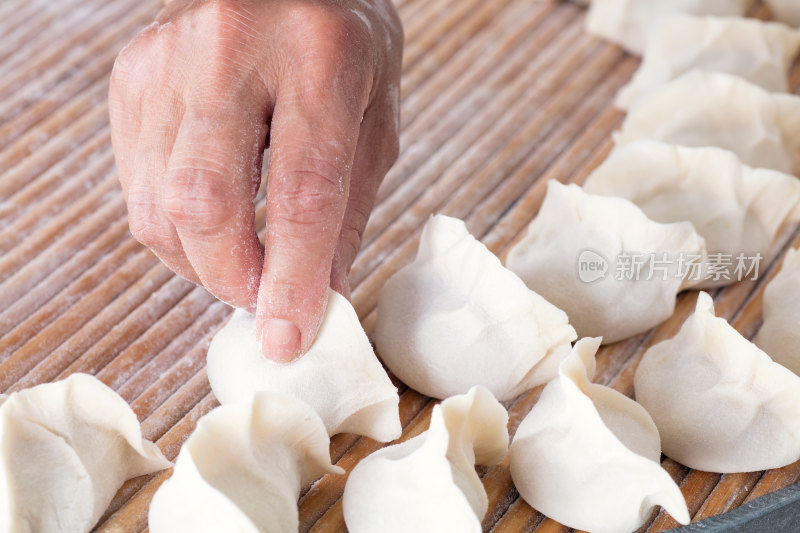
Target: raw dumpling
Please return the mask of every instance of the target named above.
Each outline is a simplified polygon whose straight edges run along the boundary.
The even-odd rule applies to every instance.
[[[0,398],[0,533],[24,532],[73,533],[90,531],[105,511],[119,488],[125,480],[172,466],[155,444],[142,439],[141,429],[135,414],[120,396],[94,377],[84,374],[75,374],[62,381],[35,386]]]
[[[501,401],[510,399],[535,386],[548,381],[555,375],[559,361],[570,352],[570,344],[577,336],[568,322],[566,314],[526,287],[516,275],[502,266],[500,262],[486,247],[471,236],[461,220],[439,215],[430,218],[423,230],[415,261],[399,271],[386,282],[379,296],[375,339],[378,352],[389,369],[409,386],[424,394],[440,399],[467,392],[474,385],[484,385]]]
[[[317,338],[305,355],[290,363],[275,363],[262,356],[256,333],[255,317],[243,310],[237,310],[230,321],[214,338],[209,347],[207,358],[208,376],[213,392],[221,403],[248,402],[256,391],[268,390],[285,394],[304,401],[313,407],[321,417],[330,435],[346,432],[364,435],[385,443],[399,437],[402,431],[399,416],[397,391],[377,359],[352,305],[341,294],[329,289],[327,306]]]
[[[795,249],[787,252],[781,270],[765,288],[763,299],[763,310],[764,322],[755,340],[756,345],[766,352],[771,358],[796,374],[800,376],[800,250]]]
[[[530,224],[527,235],[510,250],[506,263],[509,268],[520,276],[530,288],[567,312],[570,320],[580,336],[603,336],[603,343],[611,343],[646,331],[669,317],[673,312],[676,294],[682,289],[685,277],[691,270],[682,271],[681,254],[695,254],[699,256],[704,252],[704,241],[695,231],[691,223],[659,224],[649,219],[638,207],[624,199],[588,194],[575,184],[567,186],[550,180],[545,198],[538,215]]]
[[[698,17],[678,15],[668,18],[654,29],[649,39],[642,64],[631,82],[619,92],[615,105],[622,109],[628,109],[649,93],[685,73],[695,69],[706,71],[723,72],[741,77],[769,91],[776,92],[788,92],[788,72],[795,57],[800,49],[800,32],[778,23],[763,22],[756,19],[741,18]]]
[[[510,450],[510,468],[513,480],[522,497],[533,507],[549,517],[570,527],[595,533],[636,531],[649,517],[655,505],[661,505],[683,525],[689,522],[688,510],[680,489],[660,464],[661,456],[659,434],[651,418],[640,405],[611,388],[591,383],[595,372],[595,355],[601,339],[585,338],[577,342],[571,355],[562,362],[558,377],[548,384],[537,403],[519,426]]]
[[[624,145],[636,140],[649,139],[687,146],[714,146],[734,151],[746,165],[758,168],[768,168],[792,174],[794,159],[800,145],[800,96],[770,93],[742,79],[728,74],[704,72],[696,70],[685,74],[650,94],[631,108],[620,132],[615,133],[614,138],[616,145]]]
[[[299,526],[297,499],[302,487],[327,473],[343,473],[342,469],[330,464],[329,440],[323,423],[311,407],[299,400],[273,392],[260,392],[251,397],[251,402],[220,406],[200,419],[195,431],[184,444],[178,456],[173,475],[156,492],[149,509],[149,530],[154,533],[193,533],[233,531],[241,533],[296,533]]]
[[[478,386],[471,389],[467,394],[449,398],[433,408],[429,430],[405,442],[381,449],[361,461],[351,472],[344,490],[343,507],[345,522],[350,533],[396,533],[481,532],[481,521],[488,507],[488,499],[481,481],[475,471],[475,465],[495,465],[503,460],[508,449],[507,413],[486,388]]]
[[[651,141],[638,141],[618,148],[587,180],[584,187],[588,193],[620,197],[632,201],[651,219],[663,223],[690,221],[704,239],[711,256],[706,280],[698,285],[703,287],[718,286],[758,276],[761,259],[768,251],[781,223],[800,219],[800,182],[793,176],[766,169],[754,169],[744,166],[733,153],[717,148],[688,148]]]
[[[592,0],[586,23],[587,32],[598,35],[619,44],[630,52],[640,54],[644,52],[648,37],[663,19],[671,14],[682,13],[698,15],[742,16],[753,2],[752,0]]]
[[[789,24],[796,27],[800,26],[800,3],[796,0],[766,0],[766,4],[770,7],[776,20]]]
[[[728,473],[756,471],[782,467],[800,459],[800,378],[778,363],[742,336],[725,320],[714,316],[713,300],[706,292],[700,292],[695,313],[687,319],[676,336],[653,346],[645,352],[634,377],[635,397],[653,417],[661,436],[664,454],[691,468],[713,472]]]

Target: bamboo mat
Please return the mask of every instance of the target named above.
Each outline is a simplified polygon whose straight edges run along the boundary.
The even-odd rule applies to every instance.
[[[154,440],[172,460],[200,417],[217,405],[206,378],[204,360],[208,342],[232,311],[202,290],[174,276],[130,236],[109,140],[106,96],[110,70],[116,53],[160,8],[157,0],[3,0],[0,4],[0,392],[9,392],[83,371],[97,375],[130,402],[142,424],[145,437]],[[610,135],[623,117],[610,102],[638,65],[638,60],[583,32],[584,10],[571,2],[519,0],[397,0],[407,37],[404,65],[401,156],[384,182],[358,258],[352,270],[353,303],[368,333],[374,329],[376,297],[384,280],[413,257],[420,228],[430,213],[440,212],[465,219],[470,230],[501,257],[537,213],[548,179],[581,183],[610,150]],[[694,521],[725,511],[799,480],[800,463],[767,472],[727,475],[692,471],[666,458],[663,465],[681,486]],[[647,347],[674,334],[694,307],[695,293],[681,294],[674,317],[650,333],[600,349],[596,381],[631,395],[635,363]],[[507,463],[480,471],[490,499],[484,530],[556,532],[567,529],[539,515],[520,499],[510,480]],[[100,523],[99,531],[139,532],[146,529],[147,505],[158,486],[170,475],[169,471],[127,482]],[[340,499],[347,476],[327,476],[303,492],[300,502],[301,531],[330,532],[345,530]],[[750,338],[760,326],[762,290],[779,261],[773,261],[759,281],[747,281],[714,292],[717,312]],[[405,440],[427,429],[433,403],[396,381],[401,393],[400,408]],[[379,446],[371,440],[340,434],[331,440],[332,461],[348,470]],[[511,434],[539,396],[538,388],[509,403]],[[773,257],[800,243],[800,232],[785,227],[774,245]],[[666,515],[655,514],[645,529],[658,532],[677,525]],[[792,87],[800,85],[800,69],[795,69]],[[264,211],[261,205],[256,220],[263,227]],[[766,17],[766,10],[758,6],[753,15]]]

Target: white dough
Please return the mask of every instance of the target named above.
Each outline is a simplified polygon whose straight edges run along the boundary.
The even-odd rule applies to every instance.
[[[773,94],[740,78],[728,74],[695,70],[683,75],[651,93],[631,108],[621,130],[613,135],[616,145],[624,145],[637,140],[649,139],[687,146],[715,146],[733,151],[747,165],[758,168],[768,168],[792,174],[793,161],[800,147],[800,96],[785,94]]]
[[[763,261],[754,258],[766,255],[779,228],[783,223],[800,219],[800,180],[793,176],[766,169],[753,169],[743,165],[733,153],[717,148],[689,148],[644,140],[621,146],[587,179],[584,188],[588,193],[619,197],[632,201],[652,220],[663,223],[690,221],[705,240],[709,252],[720,253],[713,272],[709,272],[708,278],[697,286],[708,287],[724,285],[754,276]]]
[[[763,350],[775,361],[786,367],[796,374],[800,376],[800,252],[797,248],[787,252],[780,271],[765,288],[763,299],[763,310],[764,322],[755,339],[756,345]]]
[[[342,469],[330,464],[328,435],[321,420],[311,407],[299,400],[273,392],[258,392],[247,402],[218,407],[200,419],[196,429],[182,447],[177,459],[173,475],[156,492],[149,509],[149,530],[154,533],[206,533],[228,532],[251,533],[297,533],[299,524],[297,502],[301,487],[328,473],[344,473]]]
[[[509,251],[506,265],[524,280],[529,287],[565,311],[580,336],[603,336],[603,343],[611,343],[647,331],[670,316],[674,308],[676,295],[684,285],[685,273],[679,271],[681,253],[702,254],[705,249],[703,240],[695,231],[691,223],[660,224],[651,220],[634,204],[624,199],[588,194],[575,184],[567,186],[550,180],[544,201],[536,218],[531,222],[526,236]],[[603,272],[585,271],[587,259],[606,267]],[[625,266],[636,261],[643,262],[638,277]]]
[[[438,215],[430,218],[423,230],[416,258],[387,281],[380,293],[375,337],[378,353],[389,369],[410,387],[424,394],[440,399],[467,392],[474,385],[484,385],[501,401],[512,398],[537,385],[548,381],[556,374],[558,362],[570,351],[570,342],[577,337],[569,323],[566,314],[526,287],[516,275],[504,267],[486,247],[469,234],[463,222],[454,218]]]
[[[142,439],[140,425],[133,411],[117,393],[92,376],[84,374],[75,374],[60,382],[43,384],[5,396],[0,395],[0,533],[32,532],[75,533],[90,531],[103,514],[117,491],[125,480],[167,468],[171,465],[155,444]]]
[[[398,533],[481,532],[481,521],[488,507],[488,499],[482,483],[475,471],[475,465],[496,465],[504,459],[508,448],[507,413],[486,388],[478,386],[471,389],[467,394],[451,397],[433,408],[429,430],[405,442],[381,449],[361,461],[351,472],[344,490],[343,507],[345,522],[350,533]]]
[[[689,522],[688,510],[680,489],[660,464],[660,441],[656,426],[643,407],[624,395],[608,387],[591,383],[595,372],[595,355],[601,339],[584,338],[577,342],[571,355],[562,362],[558,377],[548,384],[537,403],[519,426],[510,450],[510,468],[513,480],[522,497],[533,507],[547,516],[570,527],[595,533],[630,532],[639,528],[650,516],[654,506],[661,505],[683,525]]]
[[[741,77],[771,92],[787,92],[789,70],[795,57],[800,49],[800,31],[777,23],[763,22],[752,18],[702,17],[676,15],[668,18],[654,28],[648,42],[643,62],[631,82],[619,92],[615,105],[622,109],[628,109],[648,94],[683,74],[695,69],[716,72],[723,72]]]
[[[766,4],[770,7],[776,20],[789,24],[796,27],[800,26],[800,2],[797,0],[766,0]]]
[[[586,23],[587,33],[595,34],[619,44],[630,52],[640,55],[645,49],[648,37],[663,19],[670,15],[682,13],[698,15],[742,16],[753,2],[752,0],[592,0]]]
[[[714,316],[713,300],[706,292],[700,292],[698,298],[695,313],[687,319],[676,336],[653,346],[646,351],[634,376],[635,397],[650,413],[660,432],[664,454],[691,468],[713,472],[728,473],[757,471],[781,467],[800,460],[800,378],[779,364],[737,332],[726,320]]]
[[[303,356],[290,363],[276,363],[263,356],[257,339],[255,317],[243,310],[237,310],[230,321],[214,338],[209,347],[207,359],[208,376],[213,392],[221,403],[248,402],[256,391],[267,390],[281,393],[303,400],[316,410],[322,419],[330,435],[346,432],[364,435],[382,442],[390,441],[400,436],[402,431],[399,416],[397,391],[378,360],[351,304],[341,294],[329,289],[327,306],[318,335],[311,347]]]

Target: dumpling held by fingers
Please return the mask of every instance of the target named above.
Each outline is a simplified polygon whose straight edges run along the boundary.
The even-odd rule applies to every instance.
[[[343,509],[346,526],[351,533],[408,533],[437,533],[447,531],[463,533],[480,533],[482,520],[488,508],[488,499],[482,483],[475,470],[475,464],[489,466],[501,463],[508,449],[507,412],[486,388],[473,387],[467,394],[450,397],[433,408],[429,430],[407,441],[381,449],[361,461],[351,472],[344,490]]]
[[[304,401],[313,407],[320,415],[330,435],[345,432],[361,434],[382,442],[392,441],[401,435],[397,391],[375,355],[353,307],[341,294],[329,289],[327,307],[316,339],[306,354],[290,363],[276,363],[264,357],[259,346],[254,316],[242,310],[237,310],[230,321],[214,338],[209,347],[207,359],[208,376],[213,392],[222,404],[248,402],[257,391],[270,391],[282,393]]]
[[[754,341],[758,347],[765,351],[771,358],[796,374],[800,376],[800,250],[794,249],[786,253],[780,271],[767,285],[764,291],[763,302],[763,311],[764,321]]]
[[[154,443],[143,440],[137,416],[122,398],[96,378],[85,374],[75,374],[60,382],[43,384],[5,396],[0,395],[0,532],[11,533],[24,531],[77,533],[90,531],[106,510],[115,494],[125,480],[172,466]]]
[[[415,260],[392,276],[380,291],[375,337],[378,353],[389,369],[406,384],[424,394],[440,399],[467,392],[474,385],[484,385],[502,402],[554,377],[559,360],[570,351],[570,342],[577,337],[565,313],[531,290],[481,243],[469,234],[464,223],[458,219],[438,215],[430,218],[423,230]]]
[[[619,44],[630,52],[641,55],[645,50],[648,37],[665,17],[674,14],[684,13],[698,15],[743,16],[754,0],[592,0],[586,22],[587,33],[595,34]]]
[[[636,204],[650,219],[662,223],[689,221],[704,239],[710,254],[708,269],[707,278],[695,286],[709,287],[726,285],[744,279],[757,277],[761,261],[769,251],[776,233],[782,224],[800,219],[800,180],[793,176],[766,169],[753,169],[742,164],[733,153],[713,147],[691,148],[644,140],[619,147],[587,179],[584,188],[588,193],[624,198]]]
[[[649,38],[642,65],[634,76],[632,81],[619,92],[616,103],[619,108],[628,109],[644,98],[650,93],[683,74],[695,69],[711,72],[722,72],[738,76],[771,92],[787,92],[789,71],[800,48],[800,31],[781,24],[766,22],[751,18],[674,15],[666,19],[655,27]]]
[[[154,533],[214,533],[228,531],[247,533],[297,533],[299,524],[297,502],[301,487],[328,473],[344,473],[341,468],[331,465],[329,451],[329,439],[324,425],[312,408],[300,400],[270,392],[259,392],[252,397],[251,401],[218,407],[200,419],[196,429],[182,447],[177,459],[173,475],[156,492],[149,509],[149,528]]]
[[[615,144],[621,146],[639,140],[648,139],[692,147],[713,146],[733,151],[745,165],[757,168],[767,168],[792,174],[794,160],[800,146],[800,96],[795,95],[771,93],[738,77],[722,73],[711,73],[694,70],[672,81],[649,94],[631,108],[620,130],[614,134]]]
[[[687,319],[675,337],[652,346],[645,353],[635,373],[634,384],[636,398],[653,417],[662,439],[663,452],[672,459],[694,469],[724,473],[749,472],[783,467],[800,459],[800,378],[778,363],[741,335],[726,320],[714,316],[713,300],[706,292],[700,292],[698,298],[695,313]]]
[[[690,277],[702,278],[702,260],[705,249],[704,241],[689,222],[662,224],[652,221],[634,204],[624,199],[588,194],[576,185],[565,185],[550,180],[544,201],[535,219],[531,222],[526,236],[509,251],[506,266],[521,277],[529,287],[566,312],[580,336],[602,336],[605,343],[612,343],[646,331],[669,317],[674,310],[676,294],[683,288]]]
[[[510,449],[510,468],[513,480],[522,497],[538,511],[570,527],[595,532],[630,532],[639,528],[650,516],[654,506],[661,505],[681,524],[689,523],[688,510],[680,489],[660,464],[660,439],[655,425],[645,410],[633,400],[610,388],[591,383],[595,372],[595,355],[601,339],[584,338],[577,342],[571,355],[562,362],[558,377],[547,385],[536,404],[519,426]]]

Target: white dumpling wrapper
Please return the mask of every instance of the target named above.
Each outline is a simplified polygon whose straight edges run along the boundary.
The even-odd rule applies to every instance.
[[[586,28],[588,33],[597,35],[619,44],[630,52],[641,55],[645,50],[648,37],[663,19],[669,15],[682,13],[698,15],[735,16],[743,16],[754,0],[592,0],[587,17]]]
[[[800,459],[800,378],[778,363],[741,335],[726,320],[714,316],[713,299],[702,291],[698,296],[695,313],[686,320],[676,336],[653,346],[645,352],[634,376],[635,397],[650,413],[661,435],[663,451],[669,457],[691,468],[720,473],[750,472],[782,467]]]
[[[561,359],[570,352],[570,343],[577,337],[565,313],[528,288],[514,273],[502,266],[500,260],[469,233],[462,220],[436,214],[424,226],[415,261],[401,269],[386,282],[379,295],[375,340],[378,353],[388,368],[407,385],[424,394],[440,399],[467,392],[474,385],[484,385],[502,402],[553,378]]]
[[[193,533],[231,531],[243,533],[297,533],[299,524],[297,500],[302,487],[328,473],[343,474],[342,468],[331,465],[329,451],[329,439],[322,421],[310,406],[299,400],[273,392],[258,392],[248,402],[220,406],[201,418],[195,430],[181,448],[172,476],[160,487],[154,496],[149,509],[149,530],[154,533]]]
[[[718,263],[717,272],[695,286],[706,287],[726,285],[752,275],[749,269],[759,267],[757,255],[766,256],[782,223],[800,220],[800,180],[793,176],[768,169],[754,169],[743,165],[733,153],[717,148],[690,148],[644,140],[619,147],[587,179],[584,188],[588,193],[625,198],[636,204],[652,220],[663,223],[690,221],[705,240],[708,251],[731,256],[729,264]],[[742,264],[737,258],[741,255]]]
[[[477,386],[464,395],[452,396],[433,408],[429,430],[405,442],[381,449],[362,460],[349,475],[343,495],[343,509],[345,521],[350,533],[406,533],[412,531],[419,533],[449,531],[481,533],[481,521],[488,508],[488,499],[482,483],[475,471],[475,465],[493,466],[503,461],[508,447],[507,412],[485,387]]]
[[[618,94],[616,105],[622,109],[628,109],[649,93],[683,74],[695,69],[716,72],[723,72],[741,77],[771,92],[787,92],[789,70],[800,48],[800,31],[778,23],[764,22],[753,18],[701,17],[677,15],[668,18],[654,28],[648,42],[642,64],[629,84],[622,88]]]
[[[800,250],[792,249],[786,253],[780,272],[766,285],[763,297],[763,324],[754,341],[756,345],[767,353],[771,358],[800,376]]]
[[[44,384],[0,397],[0,522],[0,532],[9,533],[28,531],[76,533],[90,531],[106,510],[119,487],[128,479],[167,468],[172,466],[155,444],[143,439],[137,416],[119,395],[96,378],[85,374],[75,374],[59,382]]]
[[[546,195],[537,217],[530,224],[526,236],[510,250],[506,262],[507,266],[524,280],[529,287],[566,312],[579,335],[603,337],[603,343],[612,343],[646,331],[668,318],[674,310],[676,294],[684,287],[683,274],[678,271],[680,253],[702,254],[705,249],[704,242],[689,222],[662,224],[652,221],[634,204],[624,199],[588,194],[576,185],[564,185],[554,180],[549,182]],[[617,275],[617,259],[624,253],[654,254],[659,258],[666,256],[670,263],[650,277],[646,267],[641,276],[630,279]],[[595,279],[581,278],[579,262],[587,255],[605,265],[605,273]]]
[[[620,130],[613,135],[616,145],[624,145],[637,140],[648,139],[686,146],[714,146],[732,151],[748,166],[772,169],[792,174],[794,159],[800,147],[800,96],[771,93],[740,78],[723,73],[694,70],[683,75],[649,94],[632,107]]]
[[[243,310],[236,310],[232,318],[217,334],[210,343],[207,358],[207,373],[213,392],[221,403],[248,402],[255,392],[266,390],[282,393],[304,401],[313,407],[321,417],[330,435],[345,432],[364,435],[382,442],[387,442],[399,437],[402,431],[399,415],[399,398],[396,389],[378,360],[351,304],[347,299],[333,290],[329,290],[327,305],[317,337],[308,351],[299,358],[289,363],[276,363],[263,356],[257,337],[255,316]]]
[[[765,0],[766,3],[770,8],[776,20],[796,27],[800,26],[800,3],[796,0]]]
[[[630,532],[639,528],[650,516],[654,506],[661,505],[680,523],[687,524],[690,518],[685,500],[678,486],[660,464],[660,440],[655,424],[642,406],[611,388],[591,383],[595,372],[595,354],[600,344],[600,338],[584,338],[577,342],[571,355],[562,362],[558,377],[548,384],[538,401],[519,426],[510,449],[510,471],[515,484],[522,497],[533,507],[547,516],[569,527],[596,533]]]

